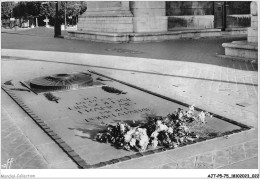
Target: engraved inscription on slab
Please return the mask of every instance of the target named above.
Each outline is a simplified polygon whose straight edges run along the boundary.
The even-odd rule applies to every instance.
[[[76,102],[73,106],[69,106],[68,109],[73,111],[87,116],[86,121],[90,121],[101,120],[111,118],[119,117],[127,115],[135,114],[140,113],[152,111],[150,109],[146,107],[142,108],[137,107],[135,102],[133,101],[128,97],[124,97],[117,99],[112,97],[104,98],[95,97],[91,97],[89,98],[83,98],[82,101]]]

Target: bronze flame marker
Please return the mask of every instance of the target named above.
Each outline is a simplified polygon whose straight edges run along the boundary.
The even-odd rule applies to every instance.
[[[89,73],[72,73],[68,74],[57,74],[55,75],[42,77],[36,78],[30,81],[30,86],[31,88],[40,89],[51,91],[61,90],[76,89],[82,87],[88,86],[92,86],[93,84],[93,79]]]

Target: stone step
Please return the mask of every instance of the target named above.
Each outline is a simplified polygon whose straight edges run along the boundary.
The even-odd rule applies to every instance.
[[[229,59],[235,61],[239,61],[246,62],[254,64],[258,64],[258,61],[255,59],[246,58],[233,56],[223,55],[216,55],[219,57],[225,59]]]
[[[115,33],[103,32],[85,31],[69,31],[69,35],[64,37],[67,39],[84,40],[86,40],[100,42],[107,42],[118,43],[122,43],[129,42],[129,37],[128,33]]]
[[[191,29],[189,30],[181,30],[162,32],[147,32],[127,33],[123,32],[123,33],[97,32],[93,30],[91,31],[68,31],[68,36],[65,36],[65,38],[70,39],[87,40],[112,42],[119,43],[136,42],[140,42],[161,41],[177,39],[186,38],[196,39],[199,38],[212,37],[231,36],[229,35],[242,37],[246,36],[246,31],[248,30],[241,31],[243,30],[235,31],[222,31],[219,29]]]
[[[258,48],[257,43],[252,43],[245,41],[235,41],[231,43],[223,43],[222,45],[225,49],[225,55],[234,57],[238,57],[250,59],[254,59],[257,60],[258,56]]]

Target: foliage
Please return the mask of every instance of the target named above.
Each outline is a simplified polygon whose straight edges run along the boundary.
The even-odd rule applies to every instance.
[[[41,2],[39,15],[47,17],[51,18],[49,17],[54,17],[56,12],[56,6],[54,1],[52,2],[53,1],[48,1],[50,2],[42,3]]]
[[[115,93],[119,95],[120,94],[125,94],[128,93],[121,90],[117,89],[113,87],[106,86],[102,86],[102,89],[107,92],[111,93]]]
[[[58,103],[58,100],[60,100],[60,98],[55,96],[51,93],[50,92],[48,93],[44,93],[44,96],[50,101],[56,101],[54,102]]]
[[[147,149],[149,145],[156,149],[157,146],[161,146],[169,148],[174,148],[179,146],[180,144],[191,141],[199,137],[197,134],[190,130],[189,123],[197,123],[203,126],[206,122],[205,117],[207,116],[212,117],[210,113],[202,111],[195,114],[194,110],[194,106],[190,106],[188,111],[186,112],[179,108],[173,114],[169,114],[165,117],[152,115],[147,115],[145,124],[140,124],[139,126],[133,127],[126,123],[119,123],[115,126],[110,125],[106,130],[101,132],[96,135],[96,140],[100,142],[110,143],[117,148],[123,148],[127,150],[135,150],[143,152]]]
[[[28,3],[24,2],[18,2],[16,6],[15,6],[13,10],[13,14],[15,18],[20,18],[24,17],[26,18],[28,17],[28,13],[29,11],[26,5]]]
[[[14,17],[19,18],[37,17],[41,16],[45,16],[50,18],[54,18],[56,12],[56,8],[55,1],[45,1],[47,2],[41,1],[21,1],[16,3],[12,2],[2,2],[1,5],[1,14],[2,18],[9,18],[11,15],[12,10],[14,14]],[[65,4],[66,3],[66,11],[67,16],[71,16],[75,17],[81,14],[86,10],[87,6],[86,7],[86,2],[78,1],[62,1],[60,10],[59,14],[61,15],[61,18],[64,18],[64,14]]]
[[[21,3],[20,1],[14,9],[14,14],[16,18],[23,18],[34,17],[45,16],[50,17],[54,17],[55,13],[55,3],[54,1],[46,2],[47,3],[40,1],[22,1]]]
[[[8,18],[12,17],[12,13],[13,9],[15,6],[16,5],[15,2],[11,2],[12,1],[8,2],[1,2],[1,19],[10,19]]]
[[[86,2],[78,1],[68,1],[66,5],[66,12],[67,16],[70,16],[75,17],[82,14],[87,9]],[[64,2],[63,5],[64,6],[65,6]],[[64,9],[63,7],[62,10]]]

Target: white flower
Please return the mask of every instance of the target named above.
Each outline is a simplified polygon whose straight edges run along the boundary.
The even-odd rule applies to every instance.
[[[141,136],[143,135],[144,131],[142,128],[137,128],[135,132],[134,133],[134,137],[138,140],[140,140]],[[146,131],[145,130],[145,132],[146,132]]]
[[[199,120],[203,123],[205,123],[205,114],[202,110],[198,115]]]
[[[166,125],[162,124],[158,127],[158,131],[166,131],[168,128]]]
[[[190,141],[194,141],[194,139],[190,137],[186,137],[187,140]]]
[[[173,147],[176,148],[178,147],[178,144],[177,143],[173,143]]]
[[[187,111],[186,116],[190,118],[191,117],[192,117],[193,112],[191,111]]]
[[[147,135],[146,129],[142,128],[137,128],[135,134],[134,133],[135,139],[139,141],[139,146],[140,146],[139,150],[141,151],[145,151],[149,143],[149,137]]]
[[[137,128],[137,131],[140,133],[145,134],[146,133],[146,129],[144,128]]]
[[[129,143],[131,145],[129,146],[133,146],[132,147],[136,145],[136,139],[134,138],[132,138]]]
[[[158,145],[158,140],[153,140],[151,143],[153,148],[156,148]]]
[[[158,132],[161,131],[167,130],[169,128],[165,125],[161,123],[163,122],[159,120],[156,122],[157,130]]]
[[[156,138],[157,138],[158,134],[159,134],[157,130],[155,131],[151,134],[151,137]]]
[[[141,140],[141,136],[144,135],[146,135],[146,129],[140,128],[136,128],[135,132],[133,133],[133,137],[138,140]]]
[[[190,118],[191,117],[192,117],[195,109],[194,108],[194,104],[191,106],[189,106],[189,109],[186,113],[186,117]]]
[[[180,119],[184,116],[182,112],[181,111],[178,115],[179,120]]]
[[[147,135],[143,135],[142,134],[141,139],[139,142],[140,148],[141,146],[141,151],[145,151],[148,145],[149,141],[149,139]]]
[[[124,133],[125,129],[125,125],[124,124],[120,124],[120,129],[121,133]]]
[[[173,132],[173,128],[171,127],[169,127],[167,131],[172,134]]]
[[[149,141],[149,139],[147,135],[142,135],[140,139],[141,139],[139,142],[140,146],[147,145]]]
[[[181,138],[179,138],[180,143],[183,143],[184,139],[182,136]]]
[[[139,140],[140,138],[140,132],[136,131],[133,133],[133,137]]]
[[[189,106],[189,111],[194,111],[195,110],[194,107],[195,105],[194,104],[191,106]]]
[[[132,137],[135,132],[135,130],[137,129],[133,128],[127,132],[124,136],[125,143],[126,142],[130,142],[130,141]]]
[[[189,132],[189,128],[187,126],[183,126],[182,124],[181,129],[182,127],[185,132]]]
[[[130,141],[132,137],[132,135],[130,134],[125,134],[124,137],[125,142],[130,142]]]
[[[157,120],[156,123],[157,126],[159,126],[163,123],[162,122],[161,120]]]

